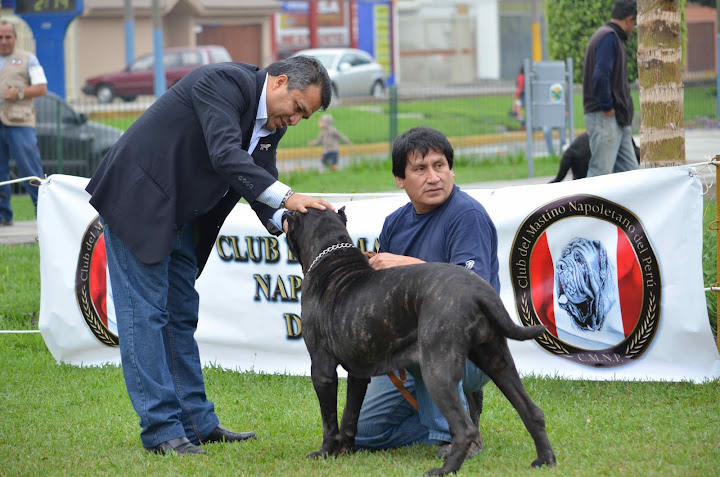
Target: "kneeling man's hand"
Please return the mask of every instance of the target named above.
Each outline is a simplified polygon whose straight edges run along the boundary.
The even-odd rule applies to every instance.
[[[426,263],[419,259],[412,257],[393,254],[383,252],[385,253],[379,253],[369,258],[369,263],[374,269],[379,270],[399,266]]]

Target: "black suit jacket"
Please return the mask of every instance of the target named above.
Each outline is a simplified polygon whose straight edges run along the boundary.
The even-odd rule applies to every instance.
[[[221,225],[240,197],[245,198],[269,231],[277,236],[282,232],[269,221],[276,209],[256,201],[257,197],[277,180],[276,147],[286,129],[282,129],[260,140],[252,155],[247,153],[267,72],[254,66],[240,63],[223,63],[199,67],[186,76],[162,96],[132,124],[108,153],[91,179],[86,189],[91,195],[90,202],[131,252],[144,263],[156,263],[170,254],[174,232],[189,223],[195,226],[199,275],[211,251]]]

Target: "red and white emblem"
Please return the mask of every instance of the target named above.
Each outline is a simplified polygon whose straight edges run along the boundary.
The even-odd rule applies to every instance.
[[[641,223],[631,212],[619,205],[598,197],[583,195],[563,198],[538,208],[526,218],[519,230],[512,247],[510,269],[518,314],[525,325],[544,323],[549,331],[537,340],[542,347],[550,352],[585,365],[603,367],[623,365],[640,356],[650,344],[657,328],[660,314],[661,280],[657,258]]]
[[[88,227],[83,237],[76,271],[75,288],[78,305],[84,319],[94,336],[101,342],[109,346],[115,346],[119,344],[117,326],[114,315],[114,308],[109,303],[108,297],[112,296],[108,274],[106,253],[104,236],[103,232],[104,228],[97,216]]]

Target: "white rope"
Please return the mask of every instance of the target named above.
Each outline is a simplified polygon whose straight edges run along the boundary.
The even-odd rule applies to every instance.
[[[14,183],[18,183],[28,181],[32,182],[30,181],[36,180],[41,183],[45,180],[44,179],[36,176],[27,176],[29,177],[20,178],[2,182],[0,182],[0,186],[9,185]]]
[[[36,333],[40,333],[40,330],[0,330],[0,334],[21,334]]]

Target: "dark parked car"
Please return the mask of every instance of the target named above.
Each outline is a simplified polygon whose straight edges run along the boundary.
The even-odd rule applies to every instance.
[[[88,78],[82,90],[85,94],[96,96],[99,103],[111,103],[115,97],[120,97],[126,101],[132,101],[139,95],[154,95],[154,54],[148,54],[139,57],[120,72],[104,74]],[[166,85],[168,89],[188,73],[199,66],[207,64],[233,61],[225,48],[221,46],[207,45],[194,47],[167,48],[164,52],[164,60],[166,79]]]
[[[62,158],[62,171],[66,174],[88,177],[92,174],[106,153],[124,132],[119,129],[88,120],[87,114],[75,111],[70,105],[57,95],[50,92],[46,95],[34,99],[36,111],[36,130],[38,145],[43,163],[44,172],[48,175],[59,172],[60,159]]]

